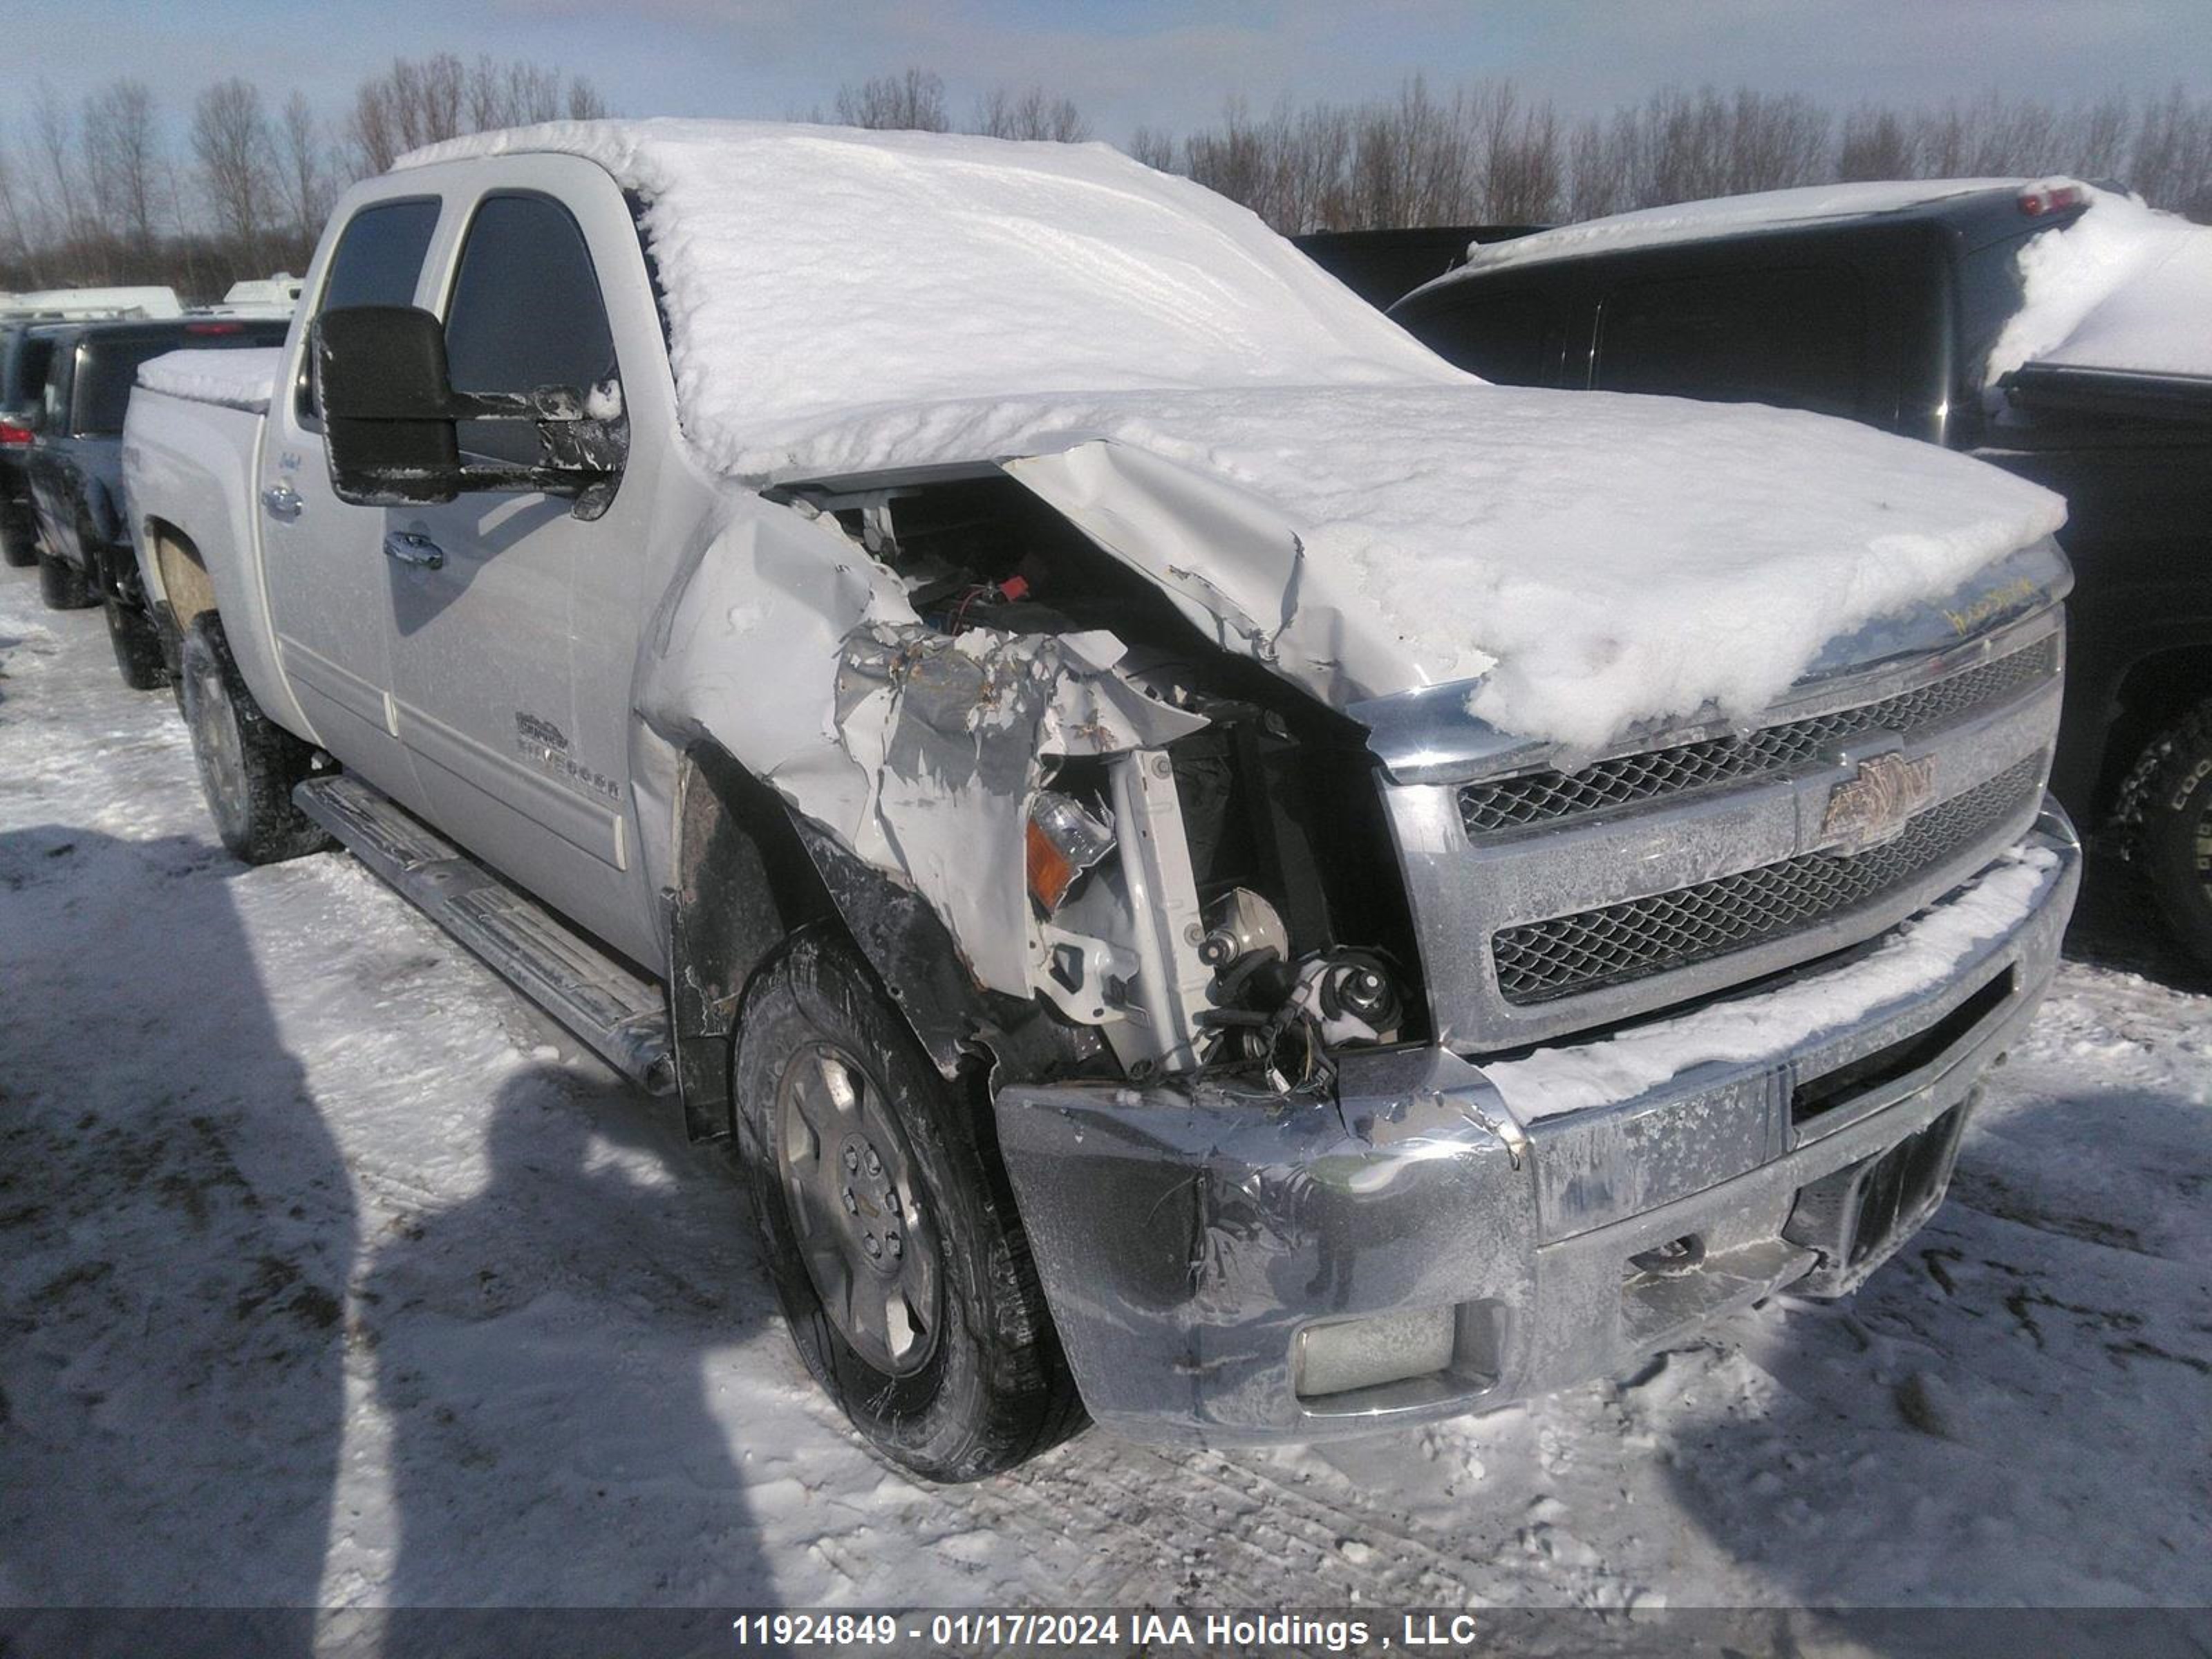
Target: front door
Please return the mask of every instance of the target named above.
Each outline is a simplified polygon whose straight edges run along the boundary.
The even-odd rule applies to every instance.
[[[432,820],[474,853],[619,948],[638,957],[653,949],[629,799],[629,677],[636,642],[637,592],[650,516],[649,490],[634,477],[601,518],[578,518],[570,500],[537,492],[465,492],[451,504],[387,511],[386,561],[398,726]],[[445,314],[448,362],[458,392],[522,392],[558,384],[592,393],[597,410],[620,408],[622,372],[592,246],[571,211],[550,194],[500,188],[476,201],[459,250]],[[541,439],[530,422],[462,422],[458,437],[465,464],[528,465],[540,459]],[[614,196],[627,245],[601,249],[602,258],[640,260],[634,232]]]
[[[253,509],[259,520],[270,607],[282,668],[318,741],[344,764],[389,795],[420,811],[422,801],[400,740],[392,696],[382,508],[343,503],[332,490],[321,427],[301,366],[310,334],[305,318],[295,330],[287,361],[295,373],[272,394]],[[437,195],[370,204],[350,218],[331,253],[317,311],[356,305],[412,305],[442,206]]]

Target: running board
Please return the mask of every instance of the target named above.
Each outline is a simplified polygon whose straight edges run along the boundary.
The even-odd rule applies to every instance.
[[[375,874],[623,1074],[656,1096],[672,1092],[675,1075],[665,997],[658,985],[615,960],[538,904],[358,778],[338,775],[302,781],[294,791],[295,804]]]

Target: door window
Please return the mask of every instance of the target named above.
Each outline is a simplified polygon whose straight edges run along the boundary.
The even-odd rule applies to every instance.
[[[1863,386],[1863,307],[1858,276],[1847,268],[1830,266],[1757,270],[1625,285],[1607,295],[1601,313],[1596,386],[1605,390],[1677,395],[1719,401],[1749,401],[1850,416],[1859,411]]]
[[[1547,386],[1556,385],[1565,338],[1560,306],[1551,296],[1538,294],[1495,295],[1485,291],[1480,283],[1468,283],[1455,303],[1438,307],[1410,325],[1415,333],[1446,360],[1494,383]]]
[[[319,311],[362,305],[410,306],[421,268],[440,216],[441,204],[435,197],[380,203],[361,210],[348,222],[333,252],[319,307]],[[303,352],[296,394],[298,416],[304,422],[314,422],[307,356]]]
[[[619,388],[612,336],[592,264],[580,228],[565,208],[547,197],[517,193],[488,196],[478,207],[464,245],[447,318],[447,346],[453,386],[463,392],[520,392],[562,385],[588,394],[596,387]],[[527,467],[541,459],[541,443],[534,425],[524,421],[460,422],[459,444],[465,458]]]

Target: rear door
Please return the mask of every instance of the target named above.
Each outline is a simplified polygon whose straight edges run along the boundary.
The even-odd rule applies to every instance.
[[[303,317],[293,333],[290,381],[272,398],[256,487],[265,580],[282,668],[319,742],[343,763],[393,797],[420,810],[422,799],[402,746],[392,700],[383,509],[344,503],[332,491],[322,431],[306,371],[310,318]],[[351,212],[327,259],[313,310],[356,305],[413,305],[443,207],[438,192],[368,203]]]
[[[76,519],[68,489],[69,461],[73,441],[70,430],[80,341],[70,335],[58,341],[50,358],[36,418],[36,434],[26,457],[25,468],[42,551],[51,553],[75,566],[82,562],[76,547]]]
[[[386,560],[398,728],[434,821],[481,857],[634,957],[655,951],[628,784],[631,696],[658,444],[640,441],[603,517],[578,518],[569,500],[538,492],[471,491],[447,505],[388,511],[386,532],[403,537],[412,556]],[[621,193],[605,173],[574,157],[513,157],[475,173],[486,185],[455,200],[465,214],[441,307],[453,382],[458,392],[520,392],[556,384],[598,392],[600,409],[620,407],[624,367],[664,351],[635,225]],[[459,434],[465,463],[532,465],[541,457],[538,433],[529,422],[465,422]]]

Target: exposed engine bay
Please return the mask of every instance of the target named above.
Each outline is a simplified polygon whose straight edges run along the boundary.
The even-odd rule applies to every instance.
[[[977,663],[980,707],[1002,665],[1042,678],[1044,663],[1102,658],[1151,719],[1079,721],[1030,753],[1021,830],[1030,990],[1066,1030],[1084,1072],[1144,1081],[1160,1074],[1231,1074],[1279,1092],[1329,1084],[1340,1050],[1421,1038],[1427,1024],[1410,919],[1362,727],[1315,702],[1258,663],[1225,653],[1150,580],[1116,561],[1026,488],[994,472],[864,491],[795,490],[795,500],[827,515],[902,585],[927,639],[878,630],[875,648],[848,658],[855,683],[941,675],[947,662]]]

